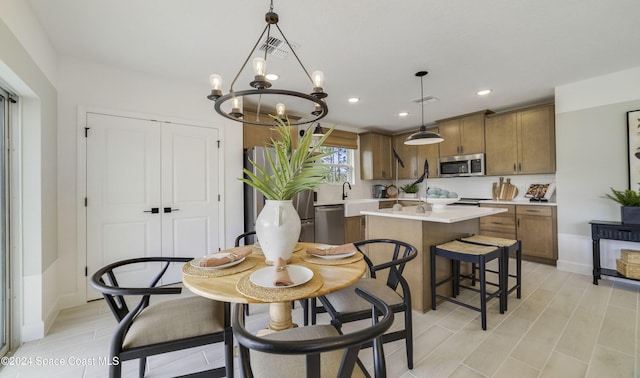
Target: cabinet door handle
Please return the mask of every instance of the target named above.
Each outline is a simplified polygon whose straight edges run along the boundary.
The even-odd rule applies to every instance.
[[[513,166],[513,171],[516,172],[517,172],[516,165],[516,163],[514,163]]]
[[[522,164],[520,163],[518,163],[518,172],[521,172],[522,170]]]

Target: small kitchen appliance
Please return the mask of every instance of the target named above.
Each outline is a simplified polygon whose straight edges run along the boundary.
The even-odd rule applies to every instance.
[[[386,187],[387,186],[378,184],[372,186],[372,197],[375,198],[385,198],[386,196]]]

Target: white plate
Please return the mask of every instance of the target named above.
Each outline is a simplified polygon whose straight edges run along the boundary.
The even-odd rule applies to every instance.
[[[355,255],[357,251],[353,251],[342,254],[326,255],[313,255],[315,256],[324,259],[330,260],[346,258],[351,256]]]
[[[288,288],[301,285],[307,282],[313,278],[313,271],[310,269],[302,266],[294,265],[287,265],[289,276],[293,282],[293,285],[285,286],[275,286],[273,282],[275,277],[275,269],[272,265],[258,270],[252,273],[249,278],[251,282],[258,286],[269,288]]]
[[[202,269],[210,270],[214,270],[227,268],[238,264],[245,260],[244,257],[235,260],[224,264],[212,267],[204,267],[199,265],[201,261],[211,258],[223,258],[230,255],[230,253],[218,253],[202,257],[198,257],[189,262],[190,264],[195,267]]]

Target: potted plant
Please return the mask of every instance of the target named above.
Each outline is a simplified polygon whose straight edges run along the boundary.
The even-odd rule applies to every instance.
[[[401,190],[406,194],[403,196],[410,198],[416,198],[417,196],[417,192],[419,191],[419,187],[418,185],[414,183],[415,184],[407,184],[401,187]]]
[[[622,223],[635,224],[640,224],[640,193],[629,189],[621,191],[611,188],[612,193],[605,196],[621,205],[621,219]]]
[[[257,190],[265,196],[266,202],[256,221],[256,233],[262,249],[268,262],[274,262],[279,256],[285,260],[289,260],[300,235],[301,226],[300,219],[292,203],[292,198],[301,191],[315,188],[329,171],[328,167],[321,163],[320,159],[330,154],[320,152],[320,147],[333,130],[332,128],[313,146],[312,141],[312,132],[305,133],[299,141],[298,149],[293,149],[289,120],[284,121],[277,117],[273,117],[277,124],[276,129],[280,139],[271,141],[271,148],[266,149],[266,160],[269,167],[263,167],[252,161],[249,162],[257,169],[255,174],[247,169],[243,169],[244,177],[238,179]]]

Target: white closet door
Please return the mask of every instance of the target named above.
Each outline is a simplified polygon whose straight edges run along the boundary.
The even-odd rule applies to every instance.
[[[219,169],[218,129],[166,123],[101,114],[87,113],[88,134],[87,139],[87,262],[89,277],[98,269],[112,262],[134,257],[155,256],[197,257],[217,251],[219,247]],[[149,281],[149,266],[125,272],[121,285],[146,285]],[[174,264],[166,274],[162,284],[181,282],[181,264]],[[88,286],[87,299],[100,298],[99,294]]]
[[[159,208],[161,200],[160,153],[160,135],[158,126],[149,121],[99,114],[87,113],[87,124],[89,130],[87,136],[87,259],[88,279],[100,268],[110,263],[129,258],[159,255],[161,250],[161,213],[152,213],[152,208]],[[149,266],[141,266],[135,269],[130,269],[119,283],[123,285],[142,285],[149,281]],[[100,298],[99,294],[88,286],[87,299]]]
[[[218,153],[218,130],[177,124],[163,124],[162,131],[162,256],[191,257],[201,256],[218,251],[219,246],[218,233],[219,206],[218,197],[219,190]],[[171,267],[162,283],[181,282],[181,265]]]

